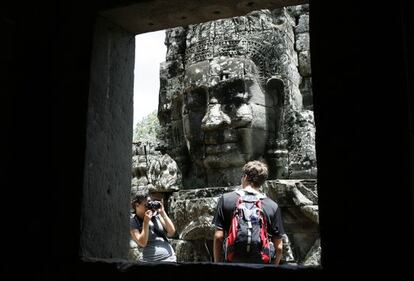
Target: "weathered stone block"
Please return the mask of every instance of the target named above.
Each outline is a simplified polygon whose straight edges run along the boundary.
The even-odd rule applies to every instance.
[[[303,105],[304,109],[309,110],[313,110],[313,102],[312,85],[312,81],[310,77],[306,77],[302,79],[302,83],[300,84],[300,88],[299,88],[303,98]]]
[[[302,51],[304,52],[300,52],[298,57],[299,61],[299,72],[303,77],[307,77],[311,75],[311,67],[310,52],[308,51]]]
[[[295,31],[298,35],[298,33],[302,33],[309,32],[309,14],[304,14],[299,16],[298,24],[295,28]]]
[[[310,38],[309,33],[301,33],[296,36],[296,50],[300,52],[305,51],[309,51],[310,49]]]
[[[170,216],[175,224],[177,232],[180,238],[189,240],[196,239],[212,239],[214,228],[212,224],[212,218],[216,209],[219,196],[223,193],[229,191],[229,188],[205,188],[207,189],[192,190],[176,192],[169,198]]]
[[[211,247],[212,242],[211,240],[207,241],[207,240],[194,241],[178,240],[172,240],[172,245],[176,253],[177,258],[177,262],[212,262],[212,245]]]

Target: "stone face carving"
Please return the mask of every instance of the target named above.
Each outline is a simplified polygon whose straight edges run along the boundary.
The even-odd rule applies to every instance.
[[[168,211],[177,228],[177,234],[172,241],[179,261],[212,261],[212,241],[214,228],[211,223],[219,196],[240,184],[241,168],[247,161],[257,159],[266,161],[270,168],[270,178],[261,189],[281,206],[286,233],[284,238],[283,262],[311,265],[320,265],[319,223],[316,186],[315,128],[313,116],[309,44],[308,7],[304,5],[270,11],[264,10],[253,12],[245,16],[208,22],[167,30],[166,35],[167,54],[165,62],[161,64],[158,118],[162,128],[159,140],[161,154],[152,157],[149,165],[140,154],[133,157],[133,189],[148,188],[154,193],[161,193],[167,201]],[[132,256],[138,255],[135,247]]]
[[[314,145],[314,135],[313,112],[304,108],[300,88],[302,77],[298,69],[298,50],[304,55],[309,51],[305,39],[308,33],[304,32],[295,40],[295,19],[284,8],[274,11],[264,10],[253,12],[245,16],[208,22],[170,30],[167,33],[167,60],[161,67],[161,82],[159,112],[160,123],[166,133],[161,137],[162,149],[174,159],[183,173],[184,188],[198,188],[187,182],[202,181],[206,187],[239,185],[241,167],[248,161],[256,159],[266,160],[271,169],[271,178],[316,178],[316,161]],[[309,60],[302,59],[300,69],[309,64]],[[306,24],[305,17],[301,22],[301,27]],[[299,31],[307,31],[300,27]],[[300,50],[294,48],[301,45]]]
[[[270,89],[267,93],[261,86],[259,71],[255,63],[249,59],[240,58],[220,57],[214,58],[210,61],[203,61],[190,65],[185,72],[184,82],[185,88],[182,101],[182,117],[183,131],[186,145],[192,160],[203,171],[202,175],[207,179],[208,186],[231,185],[240,182],[240,169],[248,160],[263,158],[268,138],[275,136],[277,121],[279,113],[278,108],[278,93],[271,92],[275,84],[270,78],[267,85]]]

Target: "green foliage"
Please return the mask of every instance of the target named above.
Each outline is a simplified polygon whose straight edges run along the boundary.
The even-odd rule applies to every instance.
[[[135,127],[133,137],[133,141],[136,142],[140,141],[142,142],[146,142],[155,143],[157,139],[156,137],[158,132],[160,131],[160,126],[159,121],[157,115],[157,110],[156,110],[141,119],[141,121],[138,121]]]

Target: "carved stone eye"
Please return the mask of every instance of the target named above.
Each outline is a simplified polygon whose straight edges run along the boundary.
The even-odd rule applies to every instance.
[[[213,97],[212,97],[209,102],[209,104],[217,104],[218,102],[217,98]]]
[[[191,110],[192,109],[198,109],[206,107],[207,103],[207,94],[204,89],[202,89],[198,88],[193,90],[185,95],[185,103],[187,107]]]
[[[224,110],[227,112],[230,112],[235,110],[236,108],[237,107],[233,104],[228,104],[224,106]]]
[[[285,23],[284,19],[278,18],[276,21],[276,25],[281,25]]]
[[[244,92],[239,92],[234,96],[234,100],[238,102],[244,102],[247,96],[247,94],[243,91]]]

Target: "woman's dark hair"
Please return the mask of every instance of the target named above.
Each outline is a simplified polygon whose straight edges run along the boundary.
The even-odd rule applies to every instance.
[[[148,192],[137,192],[133,197],[131,201],[131,208],[133,213],[135,213],[135,208],[136,204],[140,204],[140,203],[148,198]]]

